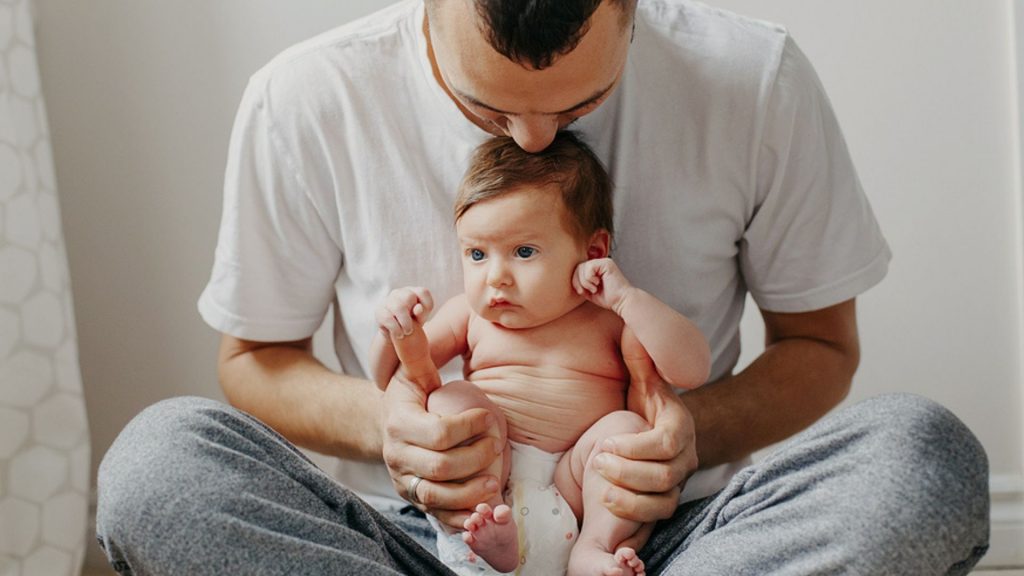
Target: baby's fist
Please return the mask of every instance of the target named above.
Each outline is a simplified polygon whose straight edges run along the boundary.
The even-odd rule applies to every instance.
[[[586,260],[578,265],[573,275],[572,283],[575,291],[597,305],[618,312],[632,286],[613,260],[609,258]]]
[[[430,313],[433,307],[433,301],[430,291],[423,287],[402,287],[394,290],[386,297],[385,301],[377,310],[375,315],[379,328],[384,334],[396,339],[400,339],[412,333],[416,324],[421,324]]]

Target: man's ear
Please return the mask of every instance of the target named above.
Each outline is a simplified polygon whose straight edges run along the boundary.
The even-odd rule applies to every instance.
[[[610,253],[611,236],[607,230],[603,229],[598,229],[591,237],[587,246],[587,258],[593,260],[608,257]]]

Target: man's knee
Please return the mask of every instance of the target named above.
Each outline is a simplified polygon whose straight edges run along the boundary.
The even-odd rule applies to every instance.
[[[909,394],[889,394],[870,399],[857,406],[854,410],[860,409],[861,414],[854,413],[854,418],[861,419],[875,437],[874,442],[886,448],[880,452],[891,455],[920,473],[913,476],[922,481],[927,481],[928,472],[936,468],[947,469],[956,473],[961,482],[970,486],[987,483],[988,471],[988,461],[984,448],[966,425],[949,410],[936,402],[920,396]]]
[[[196,465],[203,454],[204,432],[217,428],[210,423],[230,416],[231,407],[205,398],[184,397],[161,401],[140,412],[120,433],[100,464],[97,481],[98,498],[97,517],[97,531],[101,540],[115,539],[120,535],[144,530],[147,518],[202,482],[205,467]]]
[[[987,546],[989,513],[988,462],[984,449],[972,432],[948,409],[929,399],[909,394],[892,394],[865,401],[850,416],[862,419],[868,445],[863,463],[877,499],[887,500],[883,508],[891,512],[890,522],[900,518],[924,534],[931,534],[937,539],[948,539],[948,548],[967,547],[963,553],[966,558]]]

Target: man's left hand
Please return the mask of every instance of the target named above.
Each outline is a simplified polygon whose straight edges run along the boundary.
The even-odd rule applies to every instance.
[[[628,409],[643,416],[652,426],[651,430],[639,433],[617,435],[605,440],[602,446],[603,452],[595,460],[598,471],[613,484],[603,496],[606,507],[615,515],[627,519],[646,523],[668,518],[674,513],[682,487],[686,480],[697,468],[696,438],[693,418],[685,405],[666,382],[659,376],[649,356],[634,336],[628,334],[623,337],[623,357],[631,377],[627,400]]]

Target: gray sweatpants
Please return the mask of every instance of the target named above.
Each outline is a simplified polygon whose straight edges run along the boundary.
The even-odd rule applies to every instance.
[[[660,523],[641,553],[651,575],[838,574],[932,575],[968,573],[987,549],[989,522],[987,455],[969,430],[947,410],[925,398],[890,394],[832,413],[763,460],[743,470],[717,495],[679,506],[673,518]],[[125,428],[105,457],[99,471],[98,537],[115,569],[123,574],[193,575],[308,574],[452,574],[432,555],[433,532],[419,513],[381,515],[317,468],[288,442],[253,417],[208,399],[182,398],[162,402],[142,412]]]

